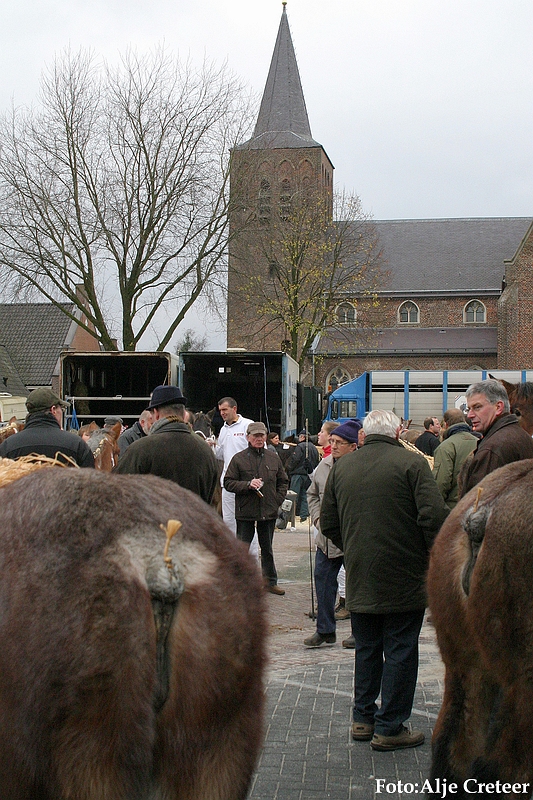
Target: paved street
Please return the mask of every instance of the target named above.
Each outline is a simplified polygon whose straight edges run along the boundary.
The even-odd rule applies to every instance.
[[[426,741],[421,747],[389,753],[373,752],[368,742],[355,744],[349,736],[353,687],[354,651],[342,648],[341,641],[350,634],[350,621],[338,622],[337,643],[334,647],[306,649],[301,641],[315,631],[315,624],[306,614],[311,608],[308,525],[297,523],[296,532],[276,532],[274,546],[280,585],[287,590],[284,597],[267,595],[270,613],[269,666],[267,681],[267,707],[265,743],[248,800],[370,800],[375,797],[404,798],[408,795],[397,791],[376,793],[376,779],[382,778],[397,785],[399,781],[417,784],[420,789],[429,772],[431,731],[440,705],[443,685],[443,670],[431,625],[424,623],[420,643],[421,661],[411,725],[426,732]]]

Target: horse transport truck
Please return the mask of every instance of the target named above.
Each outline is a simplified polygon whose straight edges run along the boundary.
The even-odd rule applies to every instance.
[[[60,359],[60,397],[71,404],[66,415],[66,426],[71,427],[74,415],[79,424],[95,420],[101,426],[105,417],[115,415],[121,417],[128,426],[132,425],[148,404],[151,392],[157,385],[171,384],[180,386],[191,410],[207,412],[215,407],[219,398],[231,396],[237,400],[239,411],[245,416],[265,423],[269,429],[279,432],[282,438],[297,433],[303,394],[299,382],[299,366],[287,353],[277,352],[250,353],[242,351],[212,352],[185,352],[177,355],[166,352],[132,352],[114,351],[86,352],[64,351]]]
[[[424,419],[431,416],[439,417],[449,408],[466,409],[466,390],[470,384],[492,377],[513,383],[533,381],[533,370],[504,371],[500,370],[480,370],[458,371],[450,370],[416,371],[382,371],[364,372],[356,378],[341,385],[328,395],[325,419],[342,422],[349,418],[356,417],[362,418],[372,409],[381,409],[394,412],[397,416],[412,421],[411,428],[422,428]]]
[[[147,406],[152,391],[157,385],[178,383],[178,356],[165,352],[135,352],[113,351],[87,352],[65,351],[60,355],[60,368],[59,385],[60,397],[70,403],[66,418],[66,428],[71,427],[74,415],[79,424],[95,420],[101,427],[106,416],[120,416],[126,425],[131,426]]]
[[[237,402],[239,413],[248,418],[264,422],[268,429],[279,433],[282,439],[297,433],[302,407],[302,394],[299,385],[299,365],[285,352],[249,352],[238,350],[230,350],[223,352],[182,352],[179,357],[179,384],[187,400],[188,407],[195,411],[207,412],[215,407],[219,399],[226,396],[233,397]]]

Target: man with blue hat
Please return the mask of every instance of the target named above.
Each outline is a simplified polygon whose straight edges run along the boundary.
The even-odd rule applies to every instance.
[[[148,407],[152,420],[149,434],[131,444],[120,461],[116,471],[122,474],[152,474],[172,481],[194,492],[207,502],[211,502],[217,481],[217,469],[215,457],[210,447],[199,437],[193,434],[191,428],[185,421],[185,410],[186,400],[178,386],[161,385],[154,389]]]

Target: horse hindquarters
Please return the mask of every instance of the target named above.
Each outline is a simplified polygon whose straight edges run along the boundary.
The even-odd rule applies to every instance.
[[[77,569],[75,565],[56,562],[56,570],[72,570],[71,579],[54,576],[46,551],[41,553],[43,569],[39,569],[38,554],[30,549],[17,555],[30,558],[1,572],[0,591],[5,610],[0,627],[0,753],[0,797],[20,800],[146,800],[150,783],[154,734],[153,689],[153,622],[148,594],[139,582],[123,581],[120,569],[92,570]]]
[[[262,737],[264,638],[263,597],[259,573],[244,549],[202,501],[169,482],[148,476],[105,476],[94,471],[48,469],[0,490],[0,747],[0,797],[12,800],[238,800],[245,798]],[[167,587],[169,574],[163,559],[165,536],[159,524],[175,518],[183,523],[169,547],[180,594],[168,639],[169,692],[159,713],[154,709],[157,694],[155,627],[150,598],[153,585]]]
[[[533,600],[531,589],[533,582],[533,508],[531,502],[533,487],[533,461],[521,461],[495,471],[461,501],[444,524],[432,550],[428,578],[428,593],[439,644],[446,669],[444,702],[434,731],[432,777],[452,777],[461,786],[468,777],[483,782],[528,782],[533,789],[533,759],[529,742],[533,725]]]
[[[482,667],[469,624],[467,612],[467,599],[462,586],[463,571],[470,558],[470,548],[467,536],[453,511],[444,524],[431,552],[427,583],[431,613],[445,670],[445,683],[443,701],[433,732],[431,778],[460,784],[484,742],[483,735],[487,722],[485,710],[486,704],[480,698],[493,694],[493,689]]]
[[[263,737],[263,713],[264,693],[262,680],[263,592],[259,571],[240,542],[232,539],[245,558],[237,562],[226,559],[215,561],[210,553],[197,551],[202,563],[201,574],[188,575],[185,591],[180,600],[171,631],[172,677],[168,699],[157,720],[157,739],[155,749],[155,767],[156,783],[162,798],[176,800],[245,800]]]

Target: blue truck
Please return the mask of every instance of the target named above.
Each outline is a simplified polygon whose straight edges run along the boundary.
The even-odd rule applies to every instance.
[[[397,416],[412,420],[412,428],[422,428],[424,418],[431,416],[439,417],[449,408],[466,408],[465,391],[470,384],[489,378],[489,371],[483,370],[474,370],[462,371],[454,370],[406,371],[379,371],[365,372],[356,378],[341,385],[327,396],[327,408],[324,420],[335,420],[341,422],[354,417],[364,418],[368,412],[374,409],[392,410]],[[533,370],[504,371],[500,370],[491,370],[490,375],[513,383],[533,381]]]

